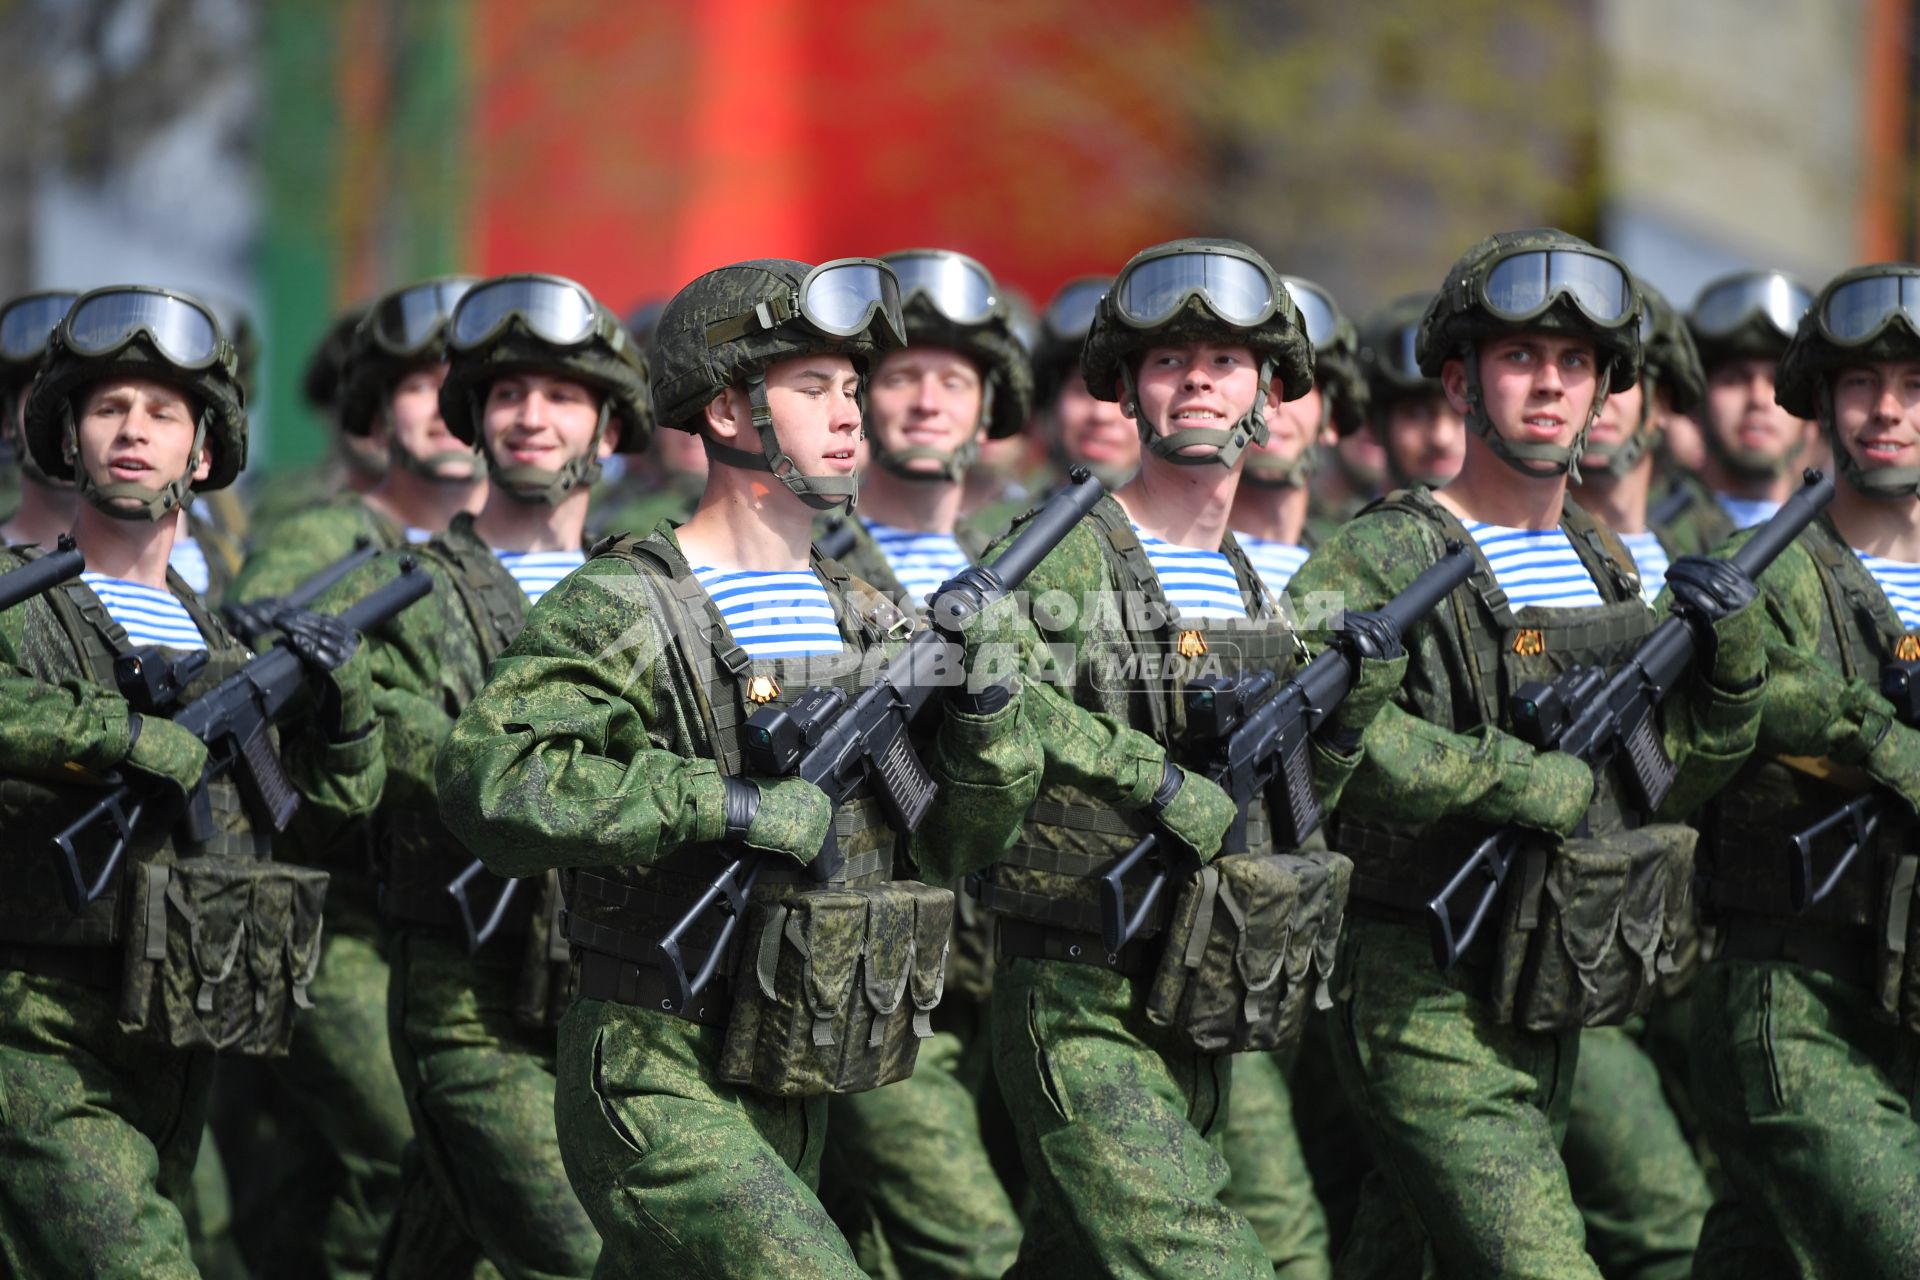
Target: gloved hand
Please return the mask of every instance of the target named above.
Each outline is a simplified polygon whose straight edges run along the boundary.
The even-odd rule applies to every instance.
[[[810,782],[795,778],[752,780],[729,776],[721,778],[725,791],[726,839],[756,850],[786,855],[805,865],[821,852],[834,816],[827,796]]]
[[[1236,815],[1235,806],[1224,790],[1210,779],[1169,762],[1165,765],[1160,785],[1142,810],[1203,862],[1211,860],[1217,853]]]
[[[1322,727],[1320,736],[1324,746],[1340,755],[1352,755],[1358,748],[1362,734],[1404,679],[1409,662],[1396,626],[1388,619],[1375,613],[1347,613],[1342,629],[1335,633],[1331,643],[1358,664],[1354,686]]]
[[[208,761],[208,748],[197,736],[163,717],[134,714],[129,717],[130,741],[128,753],[123,762],[126,767],[166,785],[181,797],[190,794],[203,781]]]
[[[374,720],[369,667],[359,635],[337,617],[294,608],[282,608],[274,614],[273,625],[281,631],[286,645],[317,678],[316,721],[329,741],[342,741],[362,735]]]
[[[261,638],[275,627],[274,615],[281,606],[271,599],[249,602],[230,602],[222,607],[221,614],[228,628],[251,648],[258,648]]]
[[[1893,720],[1882,737],[1867,753],[1865,767],[1875,778],[1895,789],[1916,812],[1920,812],[1920,731]]]
[[[1759,594],[1756,582],[1730,560],[1689,554],[1672,561],[1665,579],[1672,596],[1672,611],[1692,627],[1702,651],[1702,668],[1716,687],[1729,692],[1743,692],[1757,685],[1765,671],[1765,629],[1760,611],[1754,606]]]

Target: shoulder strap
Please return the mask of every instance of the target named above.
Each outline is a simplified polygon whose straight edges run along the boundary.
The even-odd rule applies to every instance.
[[[427,546],[453,570],[449,576],[475,628],[482,665],[489,666],[518,634],[528,614],[527,597],[496,555],[473,534],[470,519],[459,518],[446,534],[436,536]]]
[[[1588,514],[1569,496],[1564,502],[1560,525],[1608,604],[1642,597],[1642,586],[1634,560],[1617,533]]]
[[[118,687],[113,669],[115,658],[132,647],[127,633],[111,616],[100,599],[86,583],[76,576],[42,595],[48,604],[94,683],[112,689]]]
[[[1828,514],[1822,513],[1799,540],[1814,562],[1829,608],[1837,624],[1858,623],[1867,632],[1882,663],[1894,657],[1908,634],[1886,594],[1856,554],[1843,540]],[[1851,678],[1859,676],[1852,647],[1843,633],[1838,638],[1844,674]]]
[[[1360,515],[1378,511],[1397,511],[1421,522],[1435,564],[1450,542],[1457,542],[1473,556],[1475,567],[1463,590],[1456,590],[1448,596],[1452,623],[1460,651],[1473,656],[1465,671],[1475,705],[1484,711],[1497,705],[1495,691],[1499,688],[1500,638],[1518,625],[1506,593],[1498,586],[1489,562],[1475,540],[1451,510],[1434,500],[1431,491],[1421,486],[1391,492],[1367,506]],[[1474,618],[1468,600],[1478,601],[1485,616]],[[1442,615],[1437,611],[1429,617],[1438,625]]]
[[[1234,571],[1243,599],[1253,602],[1254,607],[1249,616],[1254,621],[1263,620],[1280,613],[1278,601],[1254,567],[1232,532],[1228,530],[1222,539],[1221,551]]]

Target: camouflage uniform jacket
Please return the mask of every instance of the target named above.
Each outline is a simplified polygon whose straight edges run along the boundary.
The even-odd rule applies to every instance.
[[[406,533],[399,525],[367,504],[364,497],[348,492],[320,505],[286,516],[275,522],[255,545],[230,588],[227,600],[244,603],[285,596],[306,580],[351,553],[361,538],[382,549],[401,549],[407,545]]]

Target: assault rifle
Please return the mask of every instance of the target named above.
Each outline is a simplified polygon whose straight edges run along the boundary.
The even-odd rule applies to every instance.
[[[842,690],[816,687],[786,708],[763,707],[747,720],[745,742],[751,772],[757,776],[803,778],[823,790],[836,810],[862,781],[870,781],[895,828],[907,832],[916,829],[932,802],[936,786],[909,742],[908,727],[951,682],[951,674],[963,668],[957,640],[968,621],[1013,591],[1099,501],[1105,489],[1085,468],[1074,468],[1069,482],[1028,520],[997,560],[966,570],[934,592],[927,629],[920,629],[856,698]],[[770,854],[732,860],[688,911],[655,945],[655,963],[666,979],[676,1009],[682,1007],[708,985],[732,942],[750,893]],[[681,939],[710,910],[726,917],[712,948],[698,972],[689,976],[681,950]],[[844,863],[830,826],[825,846],[807,866],[817,880],[830,880]]]
[[[297,655],[282,643],[257,656],[217,686],[181,708],[171,719],[207,743],[209,755],[205,776],[188,797],[180,820],[187,840],[202,843],[215,835],[206,780],[234,772],[251,811],[275,832],[284,830],[300,800],[275,752],[267,730],[309,680],[309,673]],[[96,899],[111,882],[152,794],[123,782],[53,838],[65,902],[75,913]],[[401,561],[402,573],[337,615],[351,629],[366,632],[392,618],[430,592],[433,580],[409,556]],[[115,672],[124,689],[130,680],[164,691],[184,687],[186,680],[152,670],[167,659],[151,649],[121,656]],[[115,838],[99,872],[90,875],[82,868],[77,840],[101,821],[112,824]],[[207,655],[193,654],[183,659],[197,671]]]
[[[1696,655],[1698,636],[1686,620],[1672,615],[1662,622],[1611,677],[1601,668],[1573,668],[1551,682],[1530,682],[1510,694],[1509,713],[1517,734],[1539,750],[1565,752],[1589,764],[1597,777],[1615,759],[1624,765],[1629,799],[1642,812],[1653,813],[1666,798],[1677,772],[1660,736],[1657,708],[1686,676]],[[1442,969],[1451,969],[1476,936],[1494,906],[1516,854],[1539,835],[1508,826],[1493,833],[1478,846],[1426,907],[1434,958]],[[1755,581],[1833,498],[1833,480],[1809,468],[1802,487],[1732,555],[1731,561]],[[1464,913],[1458,901],[1477,880],[1480,894]]]
[[[225,621],[248,645],[256,645],[261,637],[271,630],[271,617],[282,608],[305,608],[350,574],[379,555],[382,548],[366,535],[355,538],[352,549],[344,556],[312,574],[284,596],[228,605],[222,610]]]
[[[1234,802],[1236,813],[1222,851],[1237,852],[1247,849],[1247,813],[1261,793],[1277,780],[1285,801],[1274,809],[1276,847],[1297,848],[1312,834],[1322,819],[1308,748],[1310,737],[1350,693],[1358,677],[1360,661],[1347,647],[1335,642],[1306,664],[1275,695],[1265,697],[1278,681],[1272,671],[1244,672],[1237,676],[1203,676],[1192,681],[1187,694],[1188,721],[1193,742],[1214,761],[1207,774]],[[1151,832],[1101,873],[1102,943],[1115,955],[1140,932],[1174,871],[1161,849],[1161,835]],[[1401,637],[1471,576],[1474,561],[1463,545],[1451,542],[1440,559],[1373,615],[1390,624]],[[1124,878],[1149,856],[1155,859],[1153,874],[1130,911]]]
[[[1826,898],[1875,834],[1889,804],[1884,790],[1876,787],[1853,798],[1813,824],[1791,836],[1790,887],[1791,901],[1796,911],[1802,913]],[[1920,728],[1920,660],[1894,660],[1887,662],[1881,673],[1881,692],[1895,706],[1896,716],[1904,726]],[[1848,842],[1825,875],[1816,877],[1814,846],[1821,836],[1834,829],[1845,829]]]
[[[84,557],[69,534],[61,534],[55,550],[0,575],[0,613],[57,585],[78,576],[85,568]]]

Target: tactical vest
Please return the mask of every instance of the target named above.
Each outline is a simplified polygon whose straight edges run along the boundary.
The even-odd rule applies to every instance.
[[[1789,893],[1788,837],[1821,819],[1859,793],[1857,788],[1819,776],[1825,762],[1762,759],[1757,753],[1708,807],[1702,826],[1703,869],[1709,879],[1708,903],[1722,913],[1764,918],[1770,924],[1799,928],[1867,925],[1875,922],[1881,887],[1875,871],[1895,851],[1909,853],[1920,847],[1920,825],[1897,804],[1887,806],[1875,836],[1827,898],[1803,914],[1794,913]],[[1803,533],[1798,543],[1811,557],[1826,603],[1816,644],[1819,660],[1850,678],[1878,687],[1881,666],[1895,656],[1908,656],[1919,641],[1904,628],[1887,597],[1825,514]]]
[[[1412,514],[1432,530],[1431,550],[1437,561],[1448,541],[1460,542],[1474,556],[1475,572],[1427,620],[1441,632],[1441,651],[1459,657],[1453,706],[1427,709],[1442,727],[1463,733],[1487,724],[1512,733],[1508,696],[1526,682],[1550,680],[1575,667],[1618,668],[1657,623],[1645,601],[1629,554],[1616,537],[1568,500],[1559,523],[1605,603],[1597,607],[1527,607],[1517,612],[1498,585],[1489,562],[1458,518],[1422,488],[1396,492],[1368,509]],[[1418,829],[1343,807],[1329,819],[1329,843],[1355,861],[1352,892],[1356,902],[1399,912],[1417,911],[1436,894],[1487,832],[1483,825],[1450,817]],[[1592,835],[1602,837],[1645,822],[1646,815],[1628,812],[1619,779],[1610,770],[1598,780],[1588,819]]]
[[[124,936],[123,889],[141,867],[205,853],[251,858],[267,854],[268,838],[253,831],[236,783],[222,775],[207,784],[216,834],[206,845],[181,846],[171,825],[143,820],[136,829],[116,882],[77,915],[67,910],[59,890],[52,837],[100,797],[97,786],[51,783],[15,778],[0,780],[0,826],[6,833],[0,856],[8,891],[0,897],[0,943],[33,946],[109,947]],[[21,658],[27,675],[51,684],[82,682],[115,690],[114,659],[132,648],[126,633],[90,588],[76,577],[20,607],[30,610],[24,629]],[[192,701],[235,673],[251,656],[171,569],[166,582],[208,644],[208,663],[182,693],[180,704]],[[82,844],[82,857],[99,858],[105,850]],[[104,837],[96,830],[83,839],[99,842]]]
[[[753,658],[735,640],[677,546],[658,533],[645,538],[624,537],[596,549],[596,555],[633,565],[647,585],[651,637],[685,714],[651,727],[658,745],[688,758],[713,759],[726,776],[747,774],[742,731],[749,716],[763,706],[787,706],[813,686],[831,686],[857,697],[879,669],[883,642],[904,633],[908,621],[872,590],[857,586],[834,562],[813,553],[812,569],[823,578],[840,618],[844,650],[838,658]],[[575,949],[601,953],[633,965],[652,966],[653,944],[678,922],[740,849],[698,844],[673,851],[648,866],[565,871],[566,937]],[[876,885],[893,879],[897,838],[878,800],[863,783],[835,813],[834,826],[845,867],[832,881],[814,882],[807,868],[775,858],[761,873],[760,884]],[[720,918],[710,911],[683,941],[682,952],[691,970],[701,965],[711,951]],[[720,973],[730,972],[735,956],[723,959]]]
[[[1210,761],[1188,739],[1186,690],[1193,678],[1266,670],[1285,680],[1302,652],[1298,636],[1230,533],[1221,548],[1233,569],[1249,615],[1248,619],[1185,619],[1170,602],[1123,508],[1107,497],[1087,515],[1102,553],[1106,583],[1121,593],[1120,619],[1127,641],[1126,653],[1083,653],[1080,666],[1105,688],[1131,687],[1128,722],[1165,746],[1174,760],[1202,772]],[[979,902],[997,915],[1074,933],[1097,934],[1102,926],[1097,876],[1155,827],[1145,816],[1120,813],[1069,786],[1045,783],[1006,858],[980,875]],[[1268,798],[1256,799],[1247,816],[1247,854],[1273,853]],[[1138,937],[1152,939],[1164,929],[1173,894],[1163,893]],[[1143,864],[1129,892],[1137,895],[1154,872]]]
[[[382,864],[385,910],[397,920],[452,931],[460,926],[446,887],[475,860],[471,852],[449,831],[433,808],[396,810],[383,808],[378,819],[377,861]],[[522,630],[530,607],[524,591],[491,549],[473,533],[470,515],[457,516],[448,532],[427,543],[426,553],[442,562],[460,611],[476,640],[480,660],[476,671],[463,674],[462,703],[478,693],[493,663]],[[524,936],[530,925],[534,894],[519,893],[500,929],[502,936]]]

